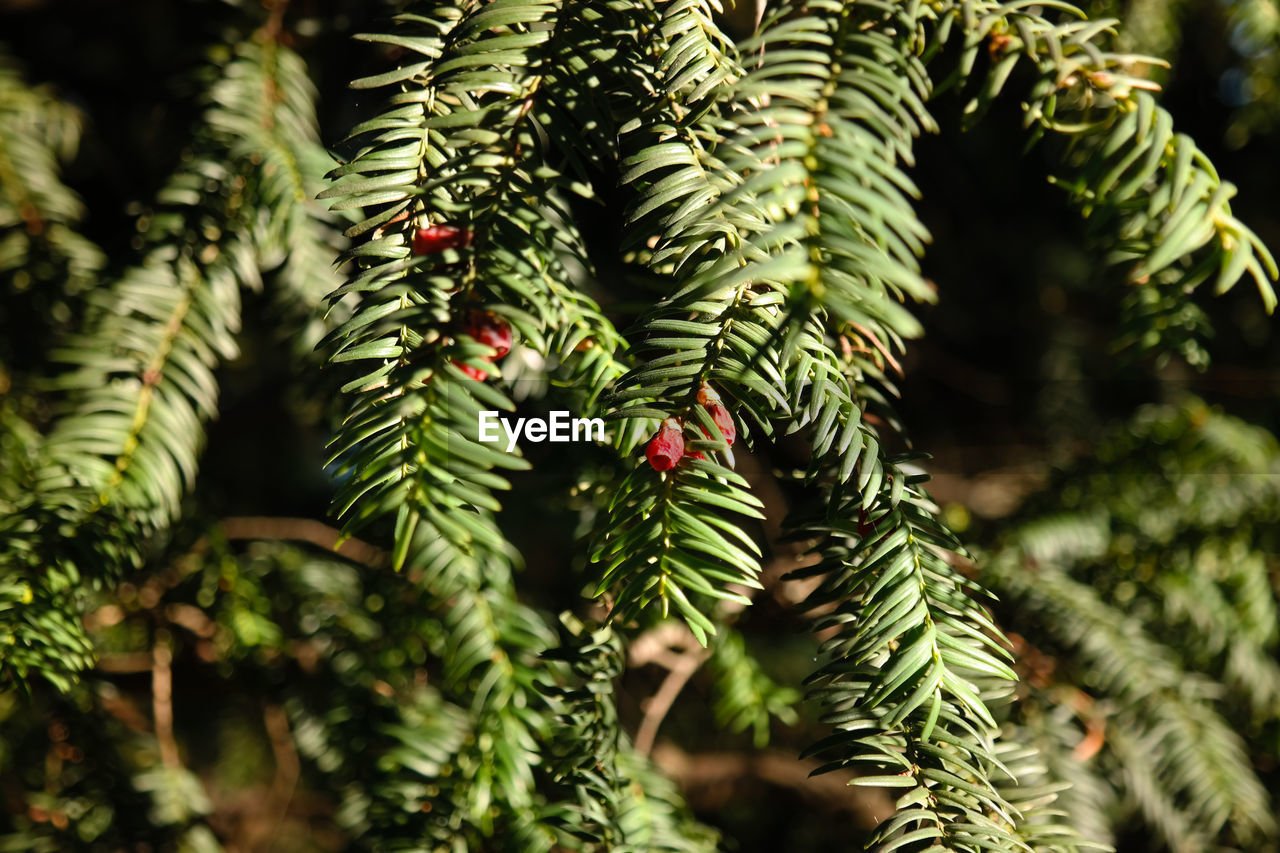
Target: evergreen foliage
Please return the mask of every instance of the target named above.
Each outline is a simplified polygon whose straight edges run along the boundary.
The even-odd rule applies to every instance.
[[[1071,726],[1106,725],[1106,746],[1078,770],[1096,776],[1085,788],[1105,792],[1092,801],[1071,801],[1082,826],[1106,827],[1108,811],[1133,810],[1171,847],[1227,845],[1237,849],[1262,849],[1275,832],[1272,798],[1253,771],[1246,740],[1270,741],[1279,708],[1275,600],[1265,554],[1274,554],[1278,455],[1274,436],[1189,400],[1178,406],[1152,407],[1100,447],[1097,460],[1060,475],[1068,486],[1056,491],[1059,501],[1034,508],[981,565],[1009,614],[1001,623],[1016,631],[1026,619],[1056,662],[1052,671],[1033,681],[1018,713],[1029,716],[1052,714],[1054,693],[1075,695]],[[1179,639],[1192,631],[1198,642],[1188,647]]]
[[[1280,552],[1280,450],[1271,434],[1190,397],[1145,409],[1060,470],[999,529],[966,546],[957,519],[926,491],[929,465],[896,413],[907,359],[927,327],[913,307],[940,301],[921,264],[930,241],[912,174],[925,136],[975,127],[1012,97],[1050,178],[1084,221],[1097,279],[1124,291],[1113,338],[1130,359],[1208,367],[1211,325],[1201,284],[1222,295],[1247,276],[1270,314],[1278,270],[1262,239],[1232,212],[1235,190],[1154,96],[1156,60],[1113,49],[1117,22],[1060,2],[777,0],[752,33],[730,38],[715,0],[468,0],[402,3],[358,36],[380,67],[352,81],[359,117],[330,153],[319,141],[317,91],[301,34],[325,29],[276,3],[217,11],[229,22],[194,76],[196,120],[168,179],[139,217],[128,250],[109,257],[82,233],[86,210],[61,173],[75,158],[84,118],[0,53],[0,333],[48,348],[0,345],[0,533],[0,772],[7,801],[0,850],[218,850],[231,843],[213,788],[173,712],[173,668],[190,664],[255,718],[256,755],[270,757],[275,828],[249,846],[285,850],[279,827],[295,799],[313,798],[337,840],[295,849],[712,851],[722,840],[665,773],[650,734],[703,663],[710,676],[709,722],[762,750],[782,730],[806,738],[814,775],[839,772],[892,803],[860,844],[873,851],[1122,849],[1141,831],[1169,850],[1274,850],[1280,680],[1274,555]],[[269,317],[278,349],[337,388],[323,470],[337,532],[315,522],[218,519],[201,456],[258,312]],[[482,440],[479,413],[550,410],[608,420],[600,447],[522,454]],[[743,626],[765,593],[787,582],[806,591],[796,609],[819,639],[810,674],[773,668]],[[576,542],[550,590],[522,581],[525,563],[560,557],[517,546],[522,507],[502,495],[552,468],[564,538]],[[623,681],[647,661],[669,670],[635,727]],[[645,445],[663,425],[681,432],[687,454],[667,471],[646,462]],[[1232,4],[1242,44],[1275,39],[1257,5]],[[509,323],[516,343],[505,358],[473,326],[478,315]],[[140,713],[113,677],[149,673],[150,714]],[[414,241],[430,225],[463,235],[439,250]],[[1254,48],[1251,74],[1277,80]]]

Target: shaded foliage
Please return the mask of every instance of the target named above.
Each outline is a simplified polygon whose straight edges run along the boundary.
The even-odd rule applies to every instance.
[[[686,746],[700,713],[726,743],[760,751],[773,739],[890,801],[866,836],[832,829],[841,842],[876,850],[1089,850],[1147,834],[1169,850],[1269,849],[1275,845],[1277,466],[1275,438],[1194,398],[1141,410],[1107,438],[1083,428],[1042,492],[966,547],[967,509],[925,491],[931,465],[900,412],[945,284],[931,279],[921,182],[930,136],[989,131],[1017,149],[1001,110],[1018,111],[1041,170],[1081,219],[1089,279],[1120,306],[1108,333],[1133,369],[1208,368],[1212,322],[1200,285],[1223,295],[1247,276],[1270,313],[1277,265],[1230,205],[1236,191],[1153,95],[1160,62],[1114,47],[1116,21],[1063,4],[770,2],[756,30],[732,39],[711,0],[471,0],[334,12],[196,4],[220,30],[185,83],[192,125],[123,242],[95,229],[69,179],[89,119],[0,59],[0,279],[5,301],[0,372],[0,674],[5,678],[1,849],[149,849],[715,850],[722,840],[675,782],[697,759],[662,764],[651,737],[669,710]],[[340,531],[313,520],[234,516],[245,474],[200,464],[220,410],[244,404],[237,377],[263,368],[258,393],[283,399],[313,472],[306,500],[329,502]],[[596,447],[503,449],[480,434],[481,411],[527,416],[565,408],[608,421]],[[1228,10],[1252,77],[1268,80],[1265,13],[1238,3]],[[779,665],[754,635],[768,618],[797,619],[819,639]],[[317,124],[337,77],[355,76],[326,152]],[[666,470],[643,452],[661,423],[687,451]],[[325,54],[354,31],[368,50],[352,74]],[[476,316],[514,330],[509,354],[476,330]],[[224,791],[247,790],[264,804],[232,818]],[[677,697],[689,680],[712,696],[700,709]],[[267,368],[309,377],[285,389]]]

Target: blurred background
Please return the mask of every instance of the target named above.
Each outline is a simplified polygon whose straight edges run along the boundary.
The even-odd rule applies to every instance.
[[[247,297],[240,355],[220,372],[219,417],[210,430],[197,492],[148,574],[102,594],[89,618],[102,657],[80,689],[65,697],[44,685],[0,696],[0,851],[131,850],[323,851],[383,848],[359,838],[382,815],[359,795],[378,766],[343,762],[363,750],[386,756],[380,728],[404,689],[429,678],[433,625],[374,544],[350,542],[342,559],[326,555],[331,489],[323,465],[339,384],[297,340],[303,328],[274,302]],[[1280,340],[1247,281],[1223,296],[1200,295],[1179,357],[1116,350],[1123,333],[1122,291],[1096,261],[1084,223],[1049,182],[1040,150],[1025,151],[1019,104],[1007,97],[978,128],[960,133],[961,99],[952,94],[933,106],[944,132],[917,145],[920,215],[934,236],[924,272],[938,287],[938,305],[920,310],[927,332],[904,357],[898,411],[915,446],[931,453],[932,492],[965,540],[998,552],[1012,527],[1053,506],[1108,459],[1139,466],[1147,450],[1125,445],[1140,406],[1166,404],[1143,420],[1180,459],[1179,437],[1222,412],[1262,428],[1233,443],[1237,477],[1276,470],[1272,436],[1280,429]],[[0,233],[0,411],[42,430],[55,415],[41,382],[56,342],[75,331],[87,293],[133,261],[151,202],[187,149],[209,52],[238,40],[274,11],[254,4],[187,0],[0,0],[0,74],[37,92],[63,122],[61,177],[84,204],[72,240],[24,255]],[[845,788],[843,777],[806,778],[813,766],[794,757],[824,731],[795,697],[816,649],[788,583],[775,582],[736,625],[758,661],[759,708],[737,732],[716,719],[718,681],[741,671],[722,659],[693,676],[666,717],[653,753],[702,820],[722,830],[729,851],[854,850],[887,807],[883,791]],[[1169,59],[1161,101],[1240,192],[1233,209],[1273,250],[1280,249],[1280,16],[1271,0],[1137,0],[1087,5],[1091,15],[1123,17],[1122,46]],[[322,142],[341,155],[347,129],[372,113],[372,96],[347,89],[348,80],[385,70],[396,57],[351,36],[383,25],[392,4],[334,0],[293,0],[282,10],[283,39],[302,55],[317,88]],[[568,474],[530,445],[534,470],[515,476],[503,519],[528,564],[520,581],[529,603],[553,613],[577,601],[586,515]],[[1121,849],[1174,849],[1165,817],[1118,781],[1116,804],[1107,807]],[[1022,660],[1046,719],[1071,702],[1052,689],[1089,671],[1085,660],[1072,675],[1070,642],[1036,646]],[[1253,770],[1270,791],[1280,786],[1274,696],[1237,718]],[[799,496],[776,472],[803,465],[798,445],[742,461],[770,508],[765,538]],[[620,685],[620,714],[632,732],[668,672],[656,661],[635,661]],[[1084,714],[1066,721],[1068,750],[1105,780],[1124,761],[1084,742],[1092,731]],[[1166,639],[1175,655],[1230,685],[1226,646]],[[1259,534],[1246,549],[1275,578],[1274,500],[1249,517]],[[1274,687],[1275,637],[1263,624],[1249,678]],[[1215,843],[1230,849],[1274,849],[1266,833],[1233,835],[1229,825]],[[1166,599],[1153,592],[1150,620],[1180,630]],[[1036,617],[997,611],[1013,631],[1034,631]],[[1094,587],[1109,596],[1126,580],[1099,571]],[[1144,553],[1131,542],[1114,547],[1141,562]],[[795,555],[775,544],[779,567]],[[417,816],[401,816],[408,837]]]

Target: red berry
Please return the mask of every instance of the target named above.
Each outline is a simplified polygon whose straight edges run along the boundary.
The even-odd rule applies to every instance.
[[[417,229],[413,239],[413,253],[417,255],[436,253],[450,249],[463,248],[471,244],[473,237],[473,232],[469,229],[448,225],[435,225]]]
[[[488,378],[488,374],[484,370],[463,362],[453,360],[452,363],[456,366],[466,375],[472,379],[480,381],[484,381]]]
[[[502,318],[490,312],[476,310],[469,315],[467,333],[479,343],[492,347],[495,351],[497,359],[503,357],[510,352],[512,340],[512,333],[510,325]]]
[[[732,417],[727,408],[723,404],[719,395],[708,383],[703,382],[697,393],[697,401],[708,411],[713,421],[719,429],[727,445],[732,446],[736,438],[736,427]]]
[[[876,536],[878,532],[876,524],[870,520],[868,513],[864,509],[859,509],[859,513],[856,531],[859,538],[863,539]]]
[[[666,418],[656,436],[651,439],[646,448],[646,456],[651,467],[658,471],[670,470],[678,464],[685,452],[685,444],[682,427],[675,418]]]
[[[727,445],[732,446],[736,438],[736,427],[732,417],[726,407],[718,403],[714,403],[705,407],[720,430]]]

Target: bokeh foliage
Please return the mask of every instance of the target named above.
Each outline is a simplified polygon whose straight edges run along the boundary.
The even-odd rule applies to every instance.
[[[757,31],[702,0],[146,4],[122,34],[105,13],[50,0],[1,8],[0,237],[0,668],[0,850],[893,850],[1276,849],[1280,751],[1276,565],[1280,478],[1273,290],[1280,170],[1259,151],[1275,142],[1277,14],[1273,3],[1044,4],[771,2]],[[560,408],[610,419],[604,444],[505,452],[478,439],[480,409],[532,416]],[[664,475],[644,464],[642,446],[664,417],[681,418],[692,457]],[[465,324],[480,309],[510,322],[517,347],[495,366]],[[475,242],[438,254],[413,254],[412,230],[429,222],[468,227]],[[696,397],[705,382],[724,396],[739,430],[730,448]],[[1013,464],[1024,473],[985,493],[973,484]]]

